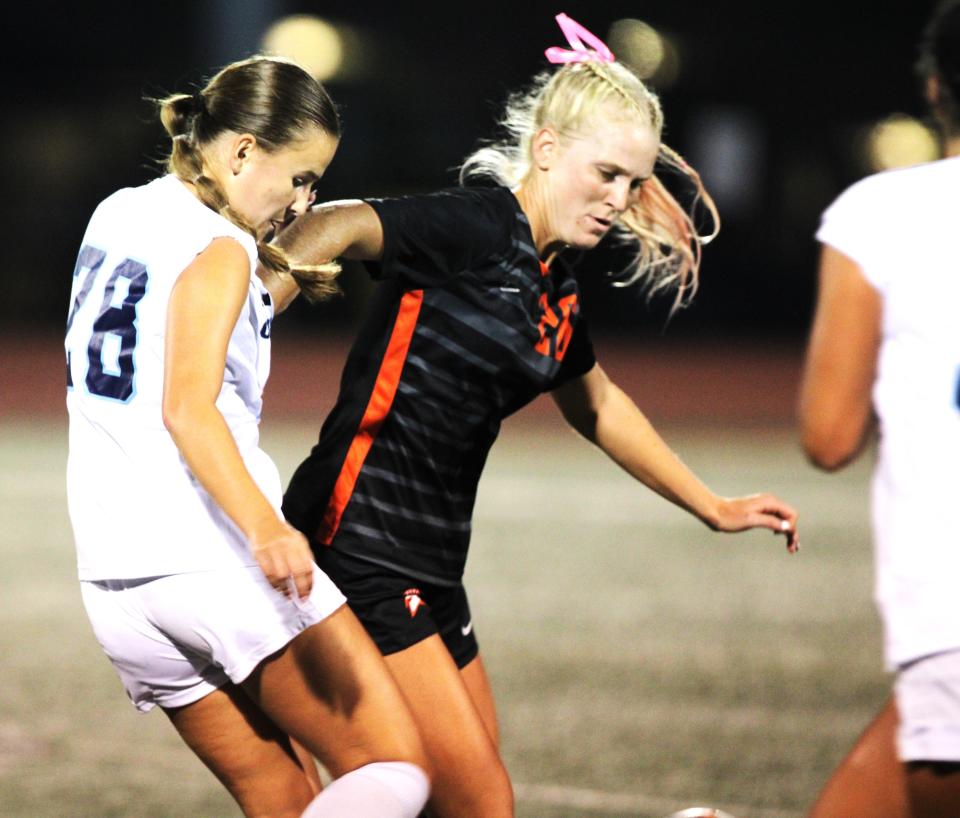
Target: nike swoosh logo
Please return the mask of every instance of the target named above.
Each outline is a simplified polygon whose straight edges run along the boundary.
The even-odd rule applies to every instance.
[[[472,618],[465,626],[461,626],[461,632],[464,637],[468,636],[472,631],[473,627]]]

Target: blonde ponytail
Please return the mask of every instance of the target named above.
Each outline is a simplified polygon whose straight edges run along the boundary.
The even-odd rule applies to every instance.
[[[532,171],[532,138],[547,124],[563,136],[575,135],[599,120],[597,115],[605,106],[612,105],[627,119],[638,119],[660,136],[664,118],[658,98],[638,77],[620,63],[587,62],[567,64],[560,69],[537,76],[528,90],[510,97],[501,124],[506,132],[504,139],[482,147],[464,160],[460,175],[462,184],[483,177],[513,189]],[[616,237],[635,248],[633,260],[617,277],[619,287],[641,281],[652,292],[675,290],[674,308],[685,305],[697,290],[702,245],[714,238],[719,230],[719,215],[697,172],[676,152],[661,143],[658,159],[661,168],[681,173],[693,185],[694,194],[690,210],[685,210],[655,175],[644,183],[637,202],[622,214],[612,229]],[[705,208],[711,219],[710,231],[701,234],[694,219],[698,208]]]

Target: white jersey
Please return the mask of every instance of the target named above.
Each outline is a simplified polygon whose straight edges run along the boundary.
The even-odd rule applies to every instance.
[[[255,273],[256,245],[252,237],[202,204],[175,176],[165,176],[141,187],[120,190],[101,203],[90,220],[75,269],[66,337],[69,418],[68,503],[77,546],[79,577],[86,580],[126,579],[212,569],[230,565],[256,565],[245,539],[191,474],[163,423],[162,405],[167,308],[171,291],[181,272],[218,236],[239,240],[250,257],[249,293],[229,342],[223,382],[216,404],[232,432],[250,473],[271,502],[279,509],[282,491],[276,467],[258,447],[262,391],[269,373],[270,329],[274,306]]]
[[[852,186],[826,211],[816,237],[854,260],[883,298],[882,342],[872,396],[881,431],[879,458],[873,481],[873,520],[877,557],[877,599],[884,619],[887,663],[891,669],[925,655],[960,647],[960,527],[952,520],[952,509],[960,503],[960,253],[956,240],[960,233],[960,157],[874,175]]]

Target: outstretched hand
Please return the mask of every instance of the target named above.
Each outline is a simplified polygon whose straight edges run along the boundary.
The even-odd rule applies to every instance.
[[[771,494],[756,494],[738,498],[726,498],[721,501],[718,510],[718,517],[714,528],[719,531],[736,532],[757,528],[766,528],[785,536],[787,549],[790,553],[796,553],[799,549],[799,536],[797,528],[798,513],[795,509]]]
[[[308,543],[302,534],[284,521],[278,519],[264,531],[251,538],[252,552],[265,576],[274,588],[289,596],[295,591],[301,600],[310,594],[313,583],[313,569],[312,556]]]

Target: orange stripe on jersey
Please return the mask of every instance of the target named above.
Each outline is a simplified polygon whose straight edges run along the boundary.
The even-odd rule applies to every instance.
[[[540,267],[541,277],[545,277],[549,275],[550,272],[549,267],[544,261],[540,260],[539,263]]]
[[[344,511],[351,497],[365,459],[384,420],[389,412],[393,402],[423,299],[423,290],[413,290],[405,293],[401,300],[397,317],[376,380],[372,393],[356,434],[349,448],[322,521],[317,533],[317,539],[322,543],[329,546],[339,526]]]

